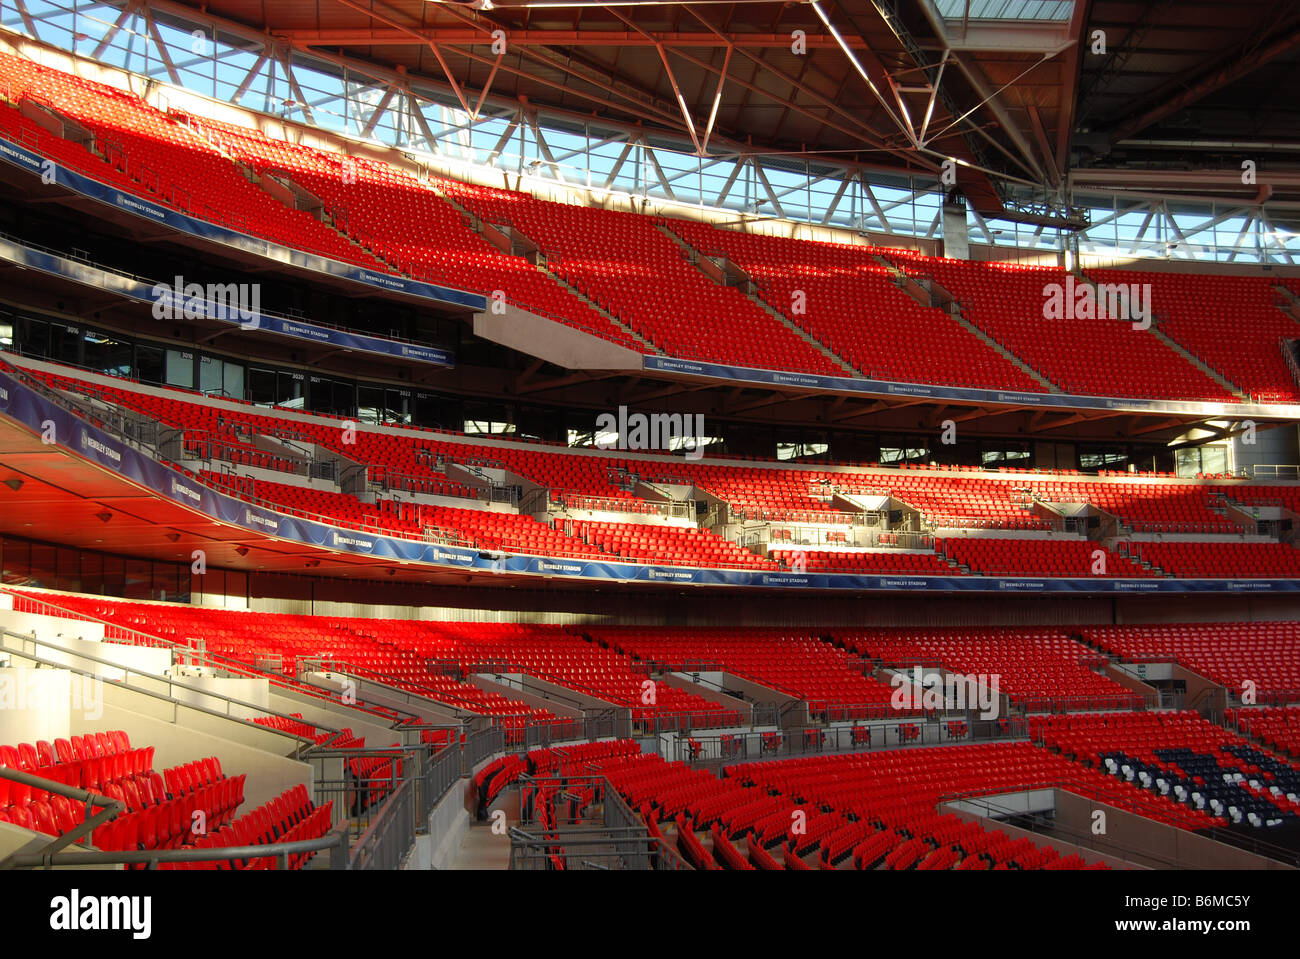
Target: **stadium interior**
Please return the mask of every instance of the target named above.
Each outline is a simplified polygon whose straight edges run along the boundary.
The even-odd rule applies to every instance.
[[[1118,0],[741,0],[725,3],[18,1],[0,5],[0,868],[128,870],[1274,870],[1300,867],[1300,112],[1300,7],[1257,0],[1183,7]]]

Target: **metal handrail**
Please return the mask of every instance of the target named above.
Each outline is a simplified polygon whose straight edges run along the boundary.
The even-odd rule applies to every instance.
[[[150,673],[84,652],[70,649],[37,637],[36,633],[22,634],[0,628],[0,649],[40,665],[64,670],[169,703],[174,707],[183,707],[247,726],[249,721],[198,704],[180,700],[173,696],[132,685],[124,678],[134,675],[224,701],[228,709],[233,705],[278,718],[301,722],[296,718],[259,705],[236,699],[215,691],[182,683],[172,678]],[[22,648],[16,649],[3,641],[7,636],[30,642],[35,646],[46,646],[74,657],[123,671],[125,675],[123,680],[108,679],[93,672],[45,658]],[[307,746],[315,746],[315,741],[291,732],[268,726],[257,726],[264,731],[296,740],[295,753],[300,753]],[[317,728],[337,734],[339,730],[313,721]]]
[[[30,856],[36,861],[30,864],[50,865],[54,856],[61,850],[89,835],[100,825],[113,819],[127,808],[124,802],[51,780],[17,769],[0,767],[0,778],[27,785],[45,792],[55,794],[84,804],[85,816],[83,822],[67,833],[57,837],[36,853],[15,853],[0,861],[0,870],[11,869],[23,865],[19,860]],[[100,808],[100,812],[92,815],[92,808]],[[78,857],[77,862],[85,861]]]
[[[393,718],[384,712],[358,703],[346,703],[325,693],[321,688],[275,673],[268,672],[239,661],[176,641],[146,633],[85,613],[63,607],[43,599],[34,598],[7,586],[0,584],[0,593],[9,593],[17,603],[25,603],[57,610],[52,614],[43,614],[104,625],[106,640],[129,639],[131,644],[159,648],[170,648],[177,654],[190,660],[179,665],[202,667],[206,666],[249,678],[266,679],[273,685],[285,690],[328,702],[333,707],[346,707],[390,723]],[[109,637],[109,631],[126,635]],[[388,711],[400,713],[400,709]]]

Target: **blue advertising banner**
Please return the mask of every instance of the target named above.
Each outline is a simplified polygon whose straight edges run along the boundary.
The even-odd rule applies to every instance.
[[[1300,580],[1134,580],[1087,578],[873,575],[670,567],[621,562],[505,554],[390,537],[377,532],[344,529],[254,506],[183,476],[172,468],[98,430],[0,370],[0,413],[39,435],[53,436],[56,445],[154,492],[159,497],[196,510],[216,520],[256,533],[330,550],[439,567],[565,579],[655,583],[679,585],[902,592],[1031,593],[1223,593],[1300,591]]]
[[[191,318],[204,318],[236,325],[248,330],[260,330],[341,349],[386,356],[449,367],[455,364],[454,352],[426,345],[397,341],[252,311],[240,312],[224,299],[208,299],[208,290],[191,298],[175,293],[177,284],[152,284],[0,238],[0,259],[22,266],[115,292],[134,300],[164,306],[170,311]]]
[[[1169,400],[1112,398],[1064,394],[990,390],[907,383],[848,377],[838,377],[725,365],[646,354],[643,358],[643,370],[687,375],[721,380],[854,393],[880,398],[901,397],[1050,408],[1114,410],[1118,412],[1157,413],[1300,419],[1300,405],[1227,404]]]

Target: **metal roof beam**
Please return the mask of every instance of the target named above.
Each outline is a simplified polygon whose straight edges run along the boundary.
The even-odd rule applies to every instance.
[[[1192,71],[1172,78],[1151,94],[1147,101],[1157,104],[1143,112],[1131,114],[1117,126],[1111,136],[1111,143],[1126,139],[1245,76],[1264,65],[1300,46],[1300,26],[1294,26],[1275,39],[1242,55],[1231,58],[1226,64],[1196,78]],[[1176,89],[1183,92],[1171,96]]]
[[[588,46],[644,48],[662,44],[675,47],[718,48],[728,46],[749,49],[790,49],[792,41],[789,33],[733,33],[720,38],[718,34],[709,32],[669,31],[651,35],[633,31],[576,31],[526,29],[508,31],[508,41],[511,46],[546,47],[550,46],[579,47]],[[480,29],[412,28],[422,32],[418,37],[398,25],[383,29],[359,30],[354,29],[292,30],[281,33],[299,43],[331,47],[350,46],[421,46],[434,42],[448,46],[461,45],[490,45],[493,40]],[[814,34],[806,37],[807,50],[838,48],[833,36]],[[866,49],[865,43],[853,37],[849,42],[854,49]]]

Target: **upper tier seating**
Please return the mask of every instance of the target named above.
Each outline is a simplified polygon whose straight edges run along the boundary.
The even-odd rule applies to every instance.
[[[341,261],[376,269],[378,262],[309,214],[286,207],[247,180],[237,165],[190,131],[130,93],[41,66],[23,58],[0,53],[0,83],[7,84],[10,101],[17,102],[25,98],[46,105],[86,127],[94,134],[94,153],[77,146],[84,156],[72,164],[76,170],[180,211],[285,245],[314,252]],[[0,104],[0,129],[26,136],[19,111]],[[76,152],[62,147],[56,160]]]
[[[1300,323],[1275,305],[1279,295],[1274,288],[1277,281],[1270,278],[1158,273],[1122,270],[1090,270],[1089,276],[1101,283],[1149,283],[1156,324],[1166,334],[1232,382],[1249,388],[1253,400],[1265,403],[1300,403],[1300,393],[1279,348],[1283,340],[1300,338]]]
[[[402,169],[366,158],[354,158],[268,137],[262,133],[196,117],[185,117],[197,133],[214,141],[259,173],[286,176],[324,202],[336,227],[399,271],[425,281],[490,295],[501,290],[509,302],[632,349],[642,351],[634,339],[523,259],[499,251],[467,224],[465,217],[423,181]]]
[[[1145,398],[1171,397],[1229,403],[1239,400],[1147,330],[1133,329],[1133,320],[1122,318],[1044,318],[1050,285],[1066,286],[1068,274],[1062,269],[1006,263],[990,263],[930,257],[889,249],[883,253],[912,275],[931,276],[960,302],[968,319],[1067,393]]]
[[[961,301],[967,318],[1022,361],[1068,392],[1236,402],[1236,397],[1148,331],[1133,331],[1127,319],[1043,319],[1046,286],[1067,280],[1060,269],[930,258],[907,252],[737,233],[704,224],[547,201],[521,193],[416,175],[405,157],[391,163],[297,142],[303,135],[290,125],[288,140],[176,110],[163,112],[131,93],[6,54],[0,57],[0,134],[118,190],[229,228],[341,262],[504,298],[518,306],[642,353],[648,343],[669,355],[718,363],[844,376],[844,368],[741,292],[710,280],[674,238],[682,238],[707,255],[726,257],[750,272],[770,306],[865,374],[884,379],[1042,393],[1046,387],[939,308],[924,307],[897,287],[876,257],[883,255],[913,275],[933,277]],[[1098,281],[1151,283],[1157,325],[1256,399],[1296,403],[1300,396],[1279,354],[1279,341],[1294,336],[1300,325],[1275,306],[1271,279],[1095,271]],[[500,250],[477,231],[472,219],[511,226],[545,253],[544,267]],[[289,180],[323,202],[323,219],[281,203],[255,182],[265,175]],[[19,104],[53,112],[90,132],[89,147],[54,135],[21,114]],[[794,293],[806,293],[806,310],[795,309]],[[1229,317],[1237,335],[1216,335]]]
[[[547,256],[547,269],[621,319],[624,324],[672,356],[770,369],[788,369],[843,377],[846,371],[788,329],[737,290],[717,284],[684,258],[682,250],[648,216],[544,201],[520,193],[443,180],[438,187],[490,223],[509,225],[534,241]]]
[[[753,277],[765,301],[872,379],[1043,392],[1044,387],[937,308],[924,307],[893,283],[888,269],[878,263],[871,248],[739,233],[689,221],[666,219],[660,222],[707,256],[725,256]]]

